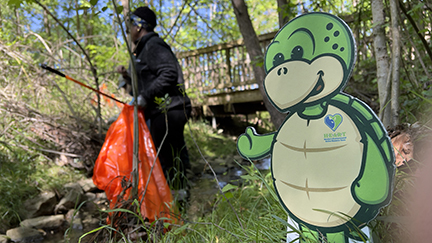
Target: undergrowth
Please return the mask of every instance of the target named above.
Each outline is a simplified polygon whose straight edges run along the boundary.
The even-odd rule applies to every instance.
[[[59,191],[65,183],[77,181],[85,176],[80,172],[72,168],[63,166],[58,166],[39,155],[19,149],[15,149],[11,151],[0,153],[0,193],[1,197],[0,204],[0,220],[4,225],[8,227],[16,225],[21,221],[20,215],[27,210],[22,206],[26,200],[35,196],[41,191]]]
[[[244,167],[248,172],[246,175],[242,176],[243,182],[240,187],[232,185],[226,186],[222,193],[218,193],[211,212],[193,221],[186,217],[177,218],[177,222],[173,222],[165,219],[164,226],[166,230],[165,234],[155,233],[148,224],[144,223],[139,224],[141,229],[146,229],[147,236],[132,242],[152,242],[157,238],[156,242],[180,242],[184,243],[207,242],[281,242],[286,238],[287,226],[285,222],[287,215],[278,200],[271,182],[271,176],[269,170],[263,175],[252,165],[248,167]],[[115,234],[121,237],[115,241],[111,238],[103,238],[104,242],[131,242],[131,235],[127,233],[109,225],[105,225],[80,237],[83,242],[86,238],[90,238],[90,234],[102,233],[98,231],[104,231],[105,235],[110,236]],[[115,209],[108,212],[117,212],[128,213],[139,220],[135,221],[144,222],[140,215],[130,210],[119,209]],[[153,223],[153,228],[156,223]]]
[[[271,183],[271,177],[268,171],[264,176],[252,166],[246,168],[248,173],[241,178],[245,181],[241,186],[228,185],[223,188],[224,195],[219,193],[214,203],[212,212],[200,218],[195,222],[191,222],[185,219],[184,225],[167,233],[163,239],[167,242],[272,242],[277,242],[284,238],[286,234],[286,226],[276,219],[279,217],[286,219],[286,214],[282,207],[278,201]]]
[[[219,131],[212,128],[207,121],[203,120],[196,120],[198,121],[189,122],[185,127],[185,140],[188,150],[191,161],[195,161],[201,158],[200,150],[204,157],[214,157],[224,155],[231,155],[236,153],[236,143],[234,139],[230,137],[226,136],[219,130]]]
[[[34,166],[28,162],[28,158],[19,154],[15,156],[5,156],[4,154],[0,154],[0,177],[2,178],[0,181],[0,193],[1,197],[0,204],[0,220],[6,226],[19,222],[19,216],[22,206],[23,200],[36,194],[37,190],[34,183],[32,183],[31,177],[34,173]]]

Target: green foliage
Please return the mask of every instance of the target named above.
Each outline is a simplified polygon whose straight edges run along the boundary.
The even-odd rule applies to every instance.
[[[378,235],[382,242],[402,242],[405,240],[409,241],[410,237],[410,233],[406,226],[407,222],[407,216],[410,216],[409,211],[407,198],[409,198],[409,193],[412,192],[413,186],[415,179],[412,174],[413,171],[409,172],[397,169],[396,171],[394,189],[392,200],[389,206],[385,207],[380,213],[375,221],[371,225],[374,232]],[[412,166],[417,163],[416,161],[412,161],[411,167]]]
[[[287,215],[280,204],[273,188],[271,176],[269,172],[262,174],[253,166],[244,168],[249,172],[242,177],[245,183],[240,186],[228,186],[225,190],[225,195],[218,194],[217,199],[214,203],[212,212],[200,218],[195,222],[191,222],[186,219],[186,223],[182,225],[177,225],[162,238],[162,242],[211,242],[215,240],[219,242],[278,242],[282,240],[286,237],[286,221]]]
[[[204,157],[216,157],[236,154],[236,144],[234,139],[230,138],[219,133],[210,126],[207,122],[203,121],[198,121],[194,122],[190,122],[188,123],[184,133],[185,139],[191,161],[198,161],[201,157],[200,151]]]
[[[163,97],[155,97],[154,103],[155,102],[157,104],[159,109],[162,110],[163,113],[166,113],[168,111],[168,107],[172,101],[168,94],[164,94],[166,95]]]
[[[32,0],[9,0],[1,6],[0,25],[0,69],[3,74],[0,80],[0,178],[0,218],[2,222],[18,223],[23,201],[43,190],[60,187],[64,183],[76,180],[84,175],[68,167],[55,164],[56,155],[41,150],[62,151],[66,148],[47,136],[42,136],[44,126],[65,128],[74,125],[74,133],[86,134],[88,140],[94,141],[97,130],[94,124],[100,120],[104,122],[121,109],[111,106],[107,99],[102,99],[101,118],[97,117],[97,98],[94,93],[71,82],[40,70],[39,65],[43,63],[58,69],[70,76],[96,88],[106,85],[104,92],[126,101],[131,98],[117,89],[117,75],[113,71],[117,65],[129,63],[125,44],[120,34],[119,24],[114,17],[116,13],[122,14],[123,6],[114,7],[110,0],[66,1],[50,0],[40,1],[59,21],[57,22]],[[171,226],[172,230],[161,241],[195,242],[208,241],[233,242],[276,242],[284,239],[286,231],[286,214],[280,205],[271,184],[269,173],[261,175],[251,166],[247,175],[241,176],[246,182],[241,185],[230,185],[224,188],[225,196],[219,194],[213,205],[215,210],[194,222]],[[373,27],[370,1],[358,1],[356,5],[345,1],[289,1],[288,9],[277,9],[276,1],[246,0],[256,34],[270,33],[278,29],[277,11],[284,11],[290,19],[305,11],[322,11],[334,13],[346,20],[356,36],[357,48],[357,62],[346,92],[358,97],[378,111],[379,104],[376,80],[376,65],[373,49]],[[241,35],[229,0],[216,1],[198,0],[194,1],[149,1],[158,14],[158,25],[156,29],[176,51],[189,50],[214,44],[240,39]],[[426,53],[427,48],[418,37],[418,33],[430,42],[431,12],[427,3],[422,1],[403,1],[419,31],[401,14],[402,52],[401,83],[400,87],[401,121],[412,123],[430,118],[432,97],[431,80],[432,61]],[[201,153],[206,157],[221,157],[237,154],[235,139],[221,134],[203,121],[190,122],[185,130],[185,137],[192,162],[201,159]],[[82,45],[96,68],[99,87],[87,61],[78,45]],[[391,216],[397,214],[392,209],[402,204],[397,195],[382,216]],[[393,224],[377,225],[382,239],[386,239]],[[74,42],[61,26],[62,24],[79,42]],[[190,98],[201,97],[190,93],[200,87],[190,87],[189,94]],[[275,130],[268,122],[261,126],[273,132]],[[388,35],[390,19],[387,16],[385,28]],[[132,10],[143,3],[133,2]],[[268,113],[264,113],[263,121],[269,121]],[[159,101],[162,105],[169,97],[164,97]],[[407,178],[398,173],[398,178]],[[243,228],[239,224],[237,215],[241,221]],[[263,60],[253,60],[255,64]],[[72,133],[59,137],[69,137]]]
[[[199,0],[190,2],[174,1],[169,4],[165,3],[153,2],[153,6],[157,13],[159,26],[155,29],[166,39],[168,43],[171,43],[176,51],[181,51],[199,48],[223,42],[228,42],[240,39],[241,37],[234,13],[232,10],[230,0],[225,0],[216,2],[207,0]],[[276,1],[261,1],[246,1],[250,8],[249,13],[257,33],[262,34],[274,31],[277,27],[277,14]]]
[[[277,1],[256,0],[252,1],[250,0],[246,2],[252,23],[257,34],[257,35],[269,33],[279,29],[278,22]]]
[[[12,224],[19,222],[19,214],[22,213],[22,206],[23,200],[29,198],[37,193],[34,182],[32,182],[31,177],[34,172],[34,165],[30,164],[26,154],[21,151],[21,153],[14,155],[9,152],[10,156],[0,154],[0,176],[3,180],[0,180],[0,195],[2,195],[2,199],[0,202],[0,213],[2,221]]]
[[[22,3],[26,1],[27,0],[8,0],[8,3],[7,4],[14,7],[19,7]]]
[[[1,221],[6,222],[12,226],[17,224],[21,220],[20,215],[25,212],[26,208],[23,208],[24,201],[36,195],[41,191],[48,190],[57,190],[61,189],[63,185],[69,182],[76,181],[84,176],[77,171],[67,167],[62,167],[50,164],[45,164],[43,157],[29,151],[15,148],[10,148],[5,151],[5,147],[0,145],[0,176],[3,180],[0,180],[0,195],[2,195],[0,202],[0,217]]]
[[[261,174],[254,166],[244,167],[249,173],[243,177],[245,183],[238,187],[232,186],[228,189],[225,189],[225,195],[218,194],[217,199],[214,203],[212,212],[204,216],[193,222],[186,218],[179,224],[167,219],[164,224],[165,228],[170,229],[165,234],[161,235],[158,242],[212,242],[216,240],[218,242],[278,242],[282,240],[286,237],[286,229],[287,225],[286,221],[287,215],[279,202],[271,183],[272,180],[269,171],[265,174]],[[108,212],[115,212],[119,211],[134,215],[138,220],[140,216],[129,210],[114,209]],[[123,232],[118,232],[124,241],[128,238],[127,234]],[[157,233],[147,231],[153,237],[158,237]],[[110,228],[108,226],[103,226],[94,231]]]

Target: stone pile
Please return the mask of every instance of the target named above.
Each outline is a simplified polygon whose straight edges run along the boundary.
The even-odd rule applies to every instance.
[[[86,232],[98,227],[102,224],[101,220],[100,209],[105,210],[109,206],[104,192],[97,189],[91,178],[73,183],[66,184],[61,192],[56,192],[49,191],[40,193],[37,197],[27,200],[24,204],[24,212],[20,215],[21,221],[18,227],[9,229],[4,232],[0,231],[0,243],[15,242],[43,242],[52,235],[59,232],[63,232],[67,229]]]

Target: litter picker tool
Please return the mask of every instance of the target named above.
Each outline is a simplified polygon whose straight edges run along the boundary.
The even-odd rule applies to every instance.
[[[102,92],[87,85],[79,81],[74,79],[71,77],[67,75],[66,75],[58,70],[52,68],[44,64],[41,64],[41,68],[45,69],[60,76],[65,78],[78,84],[95,92],[113,100],[120,103],[125,104],[127,104],[126,103],[117,99]]]

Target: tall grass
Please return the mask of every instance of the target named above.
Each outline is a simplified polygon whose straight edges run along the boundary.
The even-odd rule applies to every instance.
[[[152,232],[149,224],[144,223],[140,215],[131,210],[119,209],[111,210],[107,212],[119,212],[128,213],[140,220],[136,228],[144,229],[147,233],[145,237],[139,239],[135,242],[153,242],[149,239],[157,239],[157,242],[182,242],[186,243],[205,242],[278,242],[283,241],[286,237],[287,228],[285,222],[287,215],[278,200],[271,183],[271,177],[269,171],[262,175],[253,165],[244,168],[249,172],[243,176],[244,183],[240,186],[231,186],[229,190],[224,190],[225,196],[218,194],[215,201],[212,204],[213,209],[211,213],[206,214],[192,222],[186,214],[178,217],[175,223],[165,219],[164,224],[166,231],[163,235],[158,232]],[[107,236],[115,233],[121,237],[113,242],[131,242],[131,237],[128,232],[112,226],[106,225],[88,233],[93,235],[99,231],[104,231]],[[110,238],[104,238],[105,242],[112,242]],[[240,218],[241,224],[237,221],[237,214]]]
[[[7,153],[0,153],[0,216],[0,221],[10,227],[18,224],[22,220],[20,216],[27,210],[23,206],[24,201],[36,195],[41,191],[50,190],[58,191],[61,190],[63,185],[69,182],[76,181],[85,176],[80,172],[72,168],[59,166],[48,163],[42,156],[26,151],[15,148]]]
[[[236,154],[236,145],[235,138],[230,137],[225,135],[221,132],[212,128],[207,121],[203,120],[198,120],[194,121],[190,121],[185,128],[185,139],[191,162],[196,161],[202,159],[202,155],[206,158],[219,157],[223,156]],[[202,154],[200,154],[199,150],[201,150]]]
[[[239,163],[247,172],[242,178],[242,183],[238,186],[229,184],[222,189],[223,195],[220,191],[216,196],[216,200],[211,202],[212,211],[201,216],[190,217],[186,214],[178,216],[179,222],[174,223],[169,221],[164,223],[165,228],[170,230],[161,235],[157,235],[157,242],[278,242],[285,242],[288,225],[286,221],[287,214],[279,202],[273,187],[271,175],[269,171],[262,172],[257,170],[253,164],[246,166]],[[377,218],[368,223],[374,234],[374,242],[405,242],[400,239],[409,241],[411,233],[405,224],[409,211],[407,200],[407,196],[415,181],[413,174],[420,161],[414,159],[410,161],[405,169],[397,168],[392,201],[387,207],[383,208]],[[198,146],[203,149],[205,156],[217,157],[207,150],[219,150],[218,155],[226,155],[222,150],[230,154],[235,154],[235,142],[229,137],[212,130],[210,126],[204,122],[190,124],[196,140],[210,143],[217,141],[211,146],[201,146],[200,142]],[[125,232],[122,239],[114,242],[128,241],[128,236]],[[308,239],[308,242],[319,242],[319,239]],[[145,237],[137,242],[148,242]],[[206,136],[210,139],[215,141],[205,141]],[[104,230],[112,230],[105,227]]]
[[[184,225],[167,233],[163,239],[167,241],[172,240],[175,242],[258,242],[277,242],[284,238],[286,234],[286,226],[275,218],[275,216],[285,218],[286,220],[286,214],[283,209],[274,193],[269,172],[263,175],[252,166],[247,168],[248,174],[243,176],[244,182],[241,186],[237,186],[225,187],[230,189],[225,189],[225,198],[220,194],[218,194],[211,213],[199,218],[196,222],[192,222],[185,218]],[[241,225],[237,219],[237,215],[240,217]],[[182,230],[184,235],[178,237]],[[226,198],[231,202],[229,204]]]

